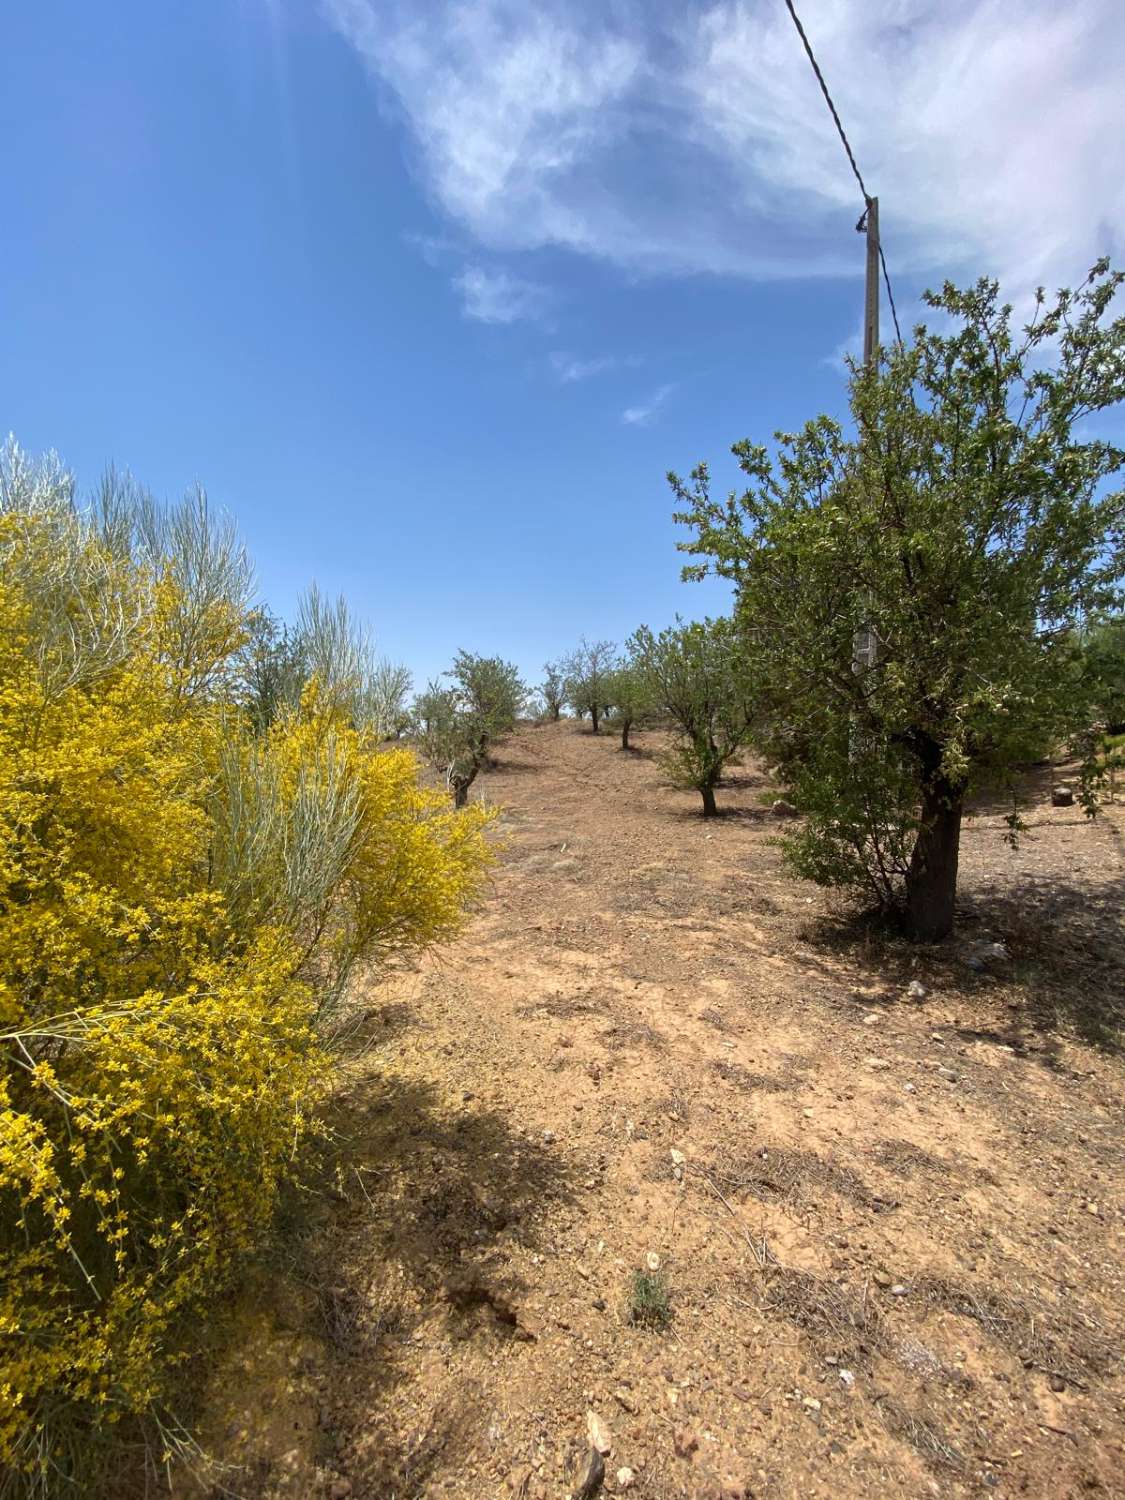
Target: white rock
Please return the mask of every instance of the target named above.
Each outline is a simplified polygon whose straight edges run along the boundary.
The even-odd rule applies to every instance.
[[[673,1165],[682,1167],[686,1160],[684,1153],[674,1148],[670,1152],[670,1157]]]
[[[850,1388],[854,1386],[855,1378],[854,1373],[847,1369],[840,1369],[839,1374],[840,1381],[845,1387]]]
[[[925,999],[928,993],[927,988],[917,980],[912,980],[906,990],[906,997],[913,1001],[920,1001]]]
[[[633,1470],[627,1466],[623,1466],[616,1471],[616,1481],[619,1489],[625,1490],[631,1487],[635,1482],[636,1477]]]
[[[608,1456],[612,1451],[612,1441],[608,1427],[600,1416],[592,1409],[588,1409],[586,1415],[587,1430],[591,1446],[604,1456]]]
[[[654,1272],[659,1271],[661,1264],[660,1256],[655,1252],[651,1251],[646,1254],[646,1264],[649,1271]]]

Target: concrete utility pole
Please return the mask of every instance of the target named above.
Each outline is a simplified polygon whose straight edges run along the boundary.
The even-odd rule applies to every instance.
[[[866,227],[866,262],[864,328],[864,365],[869,372],[874,369],[879,343],[879,276],[880,266],[878,197],[867,197],[865,214],[856,228]],[[855,633],[853,640],[853,671],[857,676],[876,665],[878,644],[875,632],[865,623]],[[851,755],[854,760],[857,750],[857,739],[853,723]]]
[[[879,242],[879,209],[877,196],[866,199],[866,265],[864,331],[864,363],[868,368],[872,368],[879,342],[879,273],[880,265]]]

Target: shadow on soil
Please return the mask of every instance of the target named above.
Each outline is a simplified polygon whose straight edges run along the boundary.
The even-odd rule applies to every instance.
[[[969,1006],[998,986],[1019,996],[1019,1015],[1000,1031],[966,1032],[967,1037],[986,1037],[1035,1054],[1046,1066],[1056,1066],[1053,1034],[1069,1030],[1089,1044],[1114,1054],[1125,1049],[1125,880],[1115,878],[1099,885],[1063,883],[1054,878],[1043,882],[1018,882],[979,898],[969,893],[959,905],[956,935],[945,944],[915,945],[877,912],[842,910],[804,923],[800,938],[814,949],[846,955],[870,968],[870,979],[886,986],[888,1004],[915,978],[962,995]],[[1006,946],[1011,960],[970,968],[974,942],[983,930]],[[879,1000],[864,997],[866,1007]]]
[[[428,1083],[378,1075],[370,1066],[341,1095],[330,1123],[338,1148],[327,1185],[298,1239],[290,1241],[291,1277],[304,1289],[309,1332],[319,1340],[323,1386],[330,1394],[321,1409],[318,1459],[351,1478],[355,1498],[393,1495],[401,1500],[432,1494],[442,1472],[456,1473],[462,1456],[476,1442],[483,1411],[469,1393],[457,1410],[412,1412],[408,1431],[400,1421],[372,1421],[372,1413],[389,1412],[408,1346],[424,1322],[428,1338],[489,1340],[499,1355],[536,1335],[520,1319],[524,1285],[508,1269],[499,1245],[505,1237],[535,1247],[543,1215],[574,1197],[570,1169],[553,1148],[514,1132],[502,1116],[480,1108],[470,1096],[457,1105]],[[408,1019],[397,1013],[390,1023],[397,1031]]]

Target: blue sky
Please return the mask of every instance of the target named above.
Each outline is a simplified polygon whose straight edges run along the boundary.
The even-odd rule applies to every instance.
[[[236,516],[256,561],[264,597],[286,614],[307,581],[347,595],[386,651],[425,678],[462,647],[511,656],[530,674],[582,634],[621,639],[637,624],[722,608],[720,587],[681,585],[665,472],[708,457],[722,486],[736,482],[728,445],[843,406],[839,353],[856,340],[863,285],[857,196],[781,1],[711,4],[389,0],[195,0],[189,5],[57,3],[8,7],[0,72],[5,212],[0,247],[0,424],[33,451],[54,446],[87,484],[112,459],[166,497],[196,480]],[[1097,253],[1119,251],[1125,220],[1125,107],[1118,81],[1125,12],[1114,0],[915,3],[911,0],[804,0],[802,11],[881,209],[899,306],[912,317],[921,286],[947,275],[999,274],[1015,295],[1077,279]]]

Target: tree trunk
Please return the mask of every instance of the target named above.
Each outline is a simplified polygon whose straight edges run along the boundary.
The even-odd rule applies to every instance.
[[[718,812],[715,796],[714,786],[710,784],[699,787],[703,803],[703,817],[717,816]]]
[[[592,730],[593,734],[597,735],[599,731],[599,709],[596,704],[591,708],[592,726]]]
[[[469,783],[458,781],[453,784],[454,804],[455,808],[464,808],[467,804],[469,788]]]
[[[621,749],[625,751],[629,750],[629,737],[631,726],[631,721],[625,718],[622,722],[621,743]]]
[[[959,841],[963,809],[964,788],[951,783],[935,768],[923,781],[921,820],[907,875],[907,911],[910,934],[916,941],[935,942],[952,933],[958,869]]]

